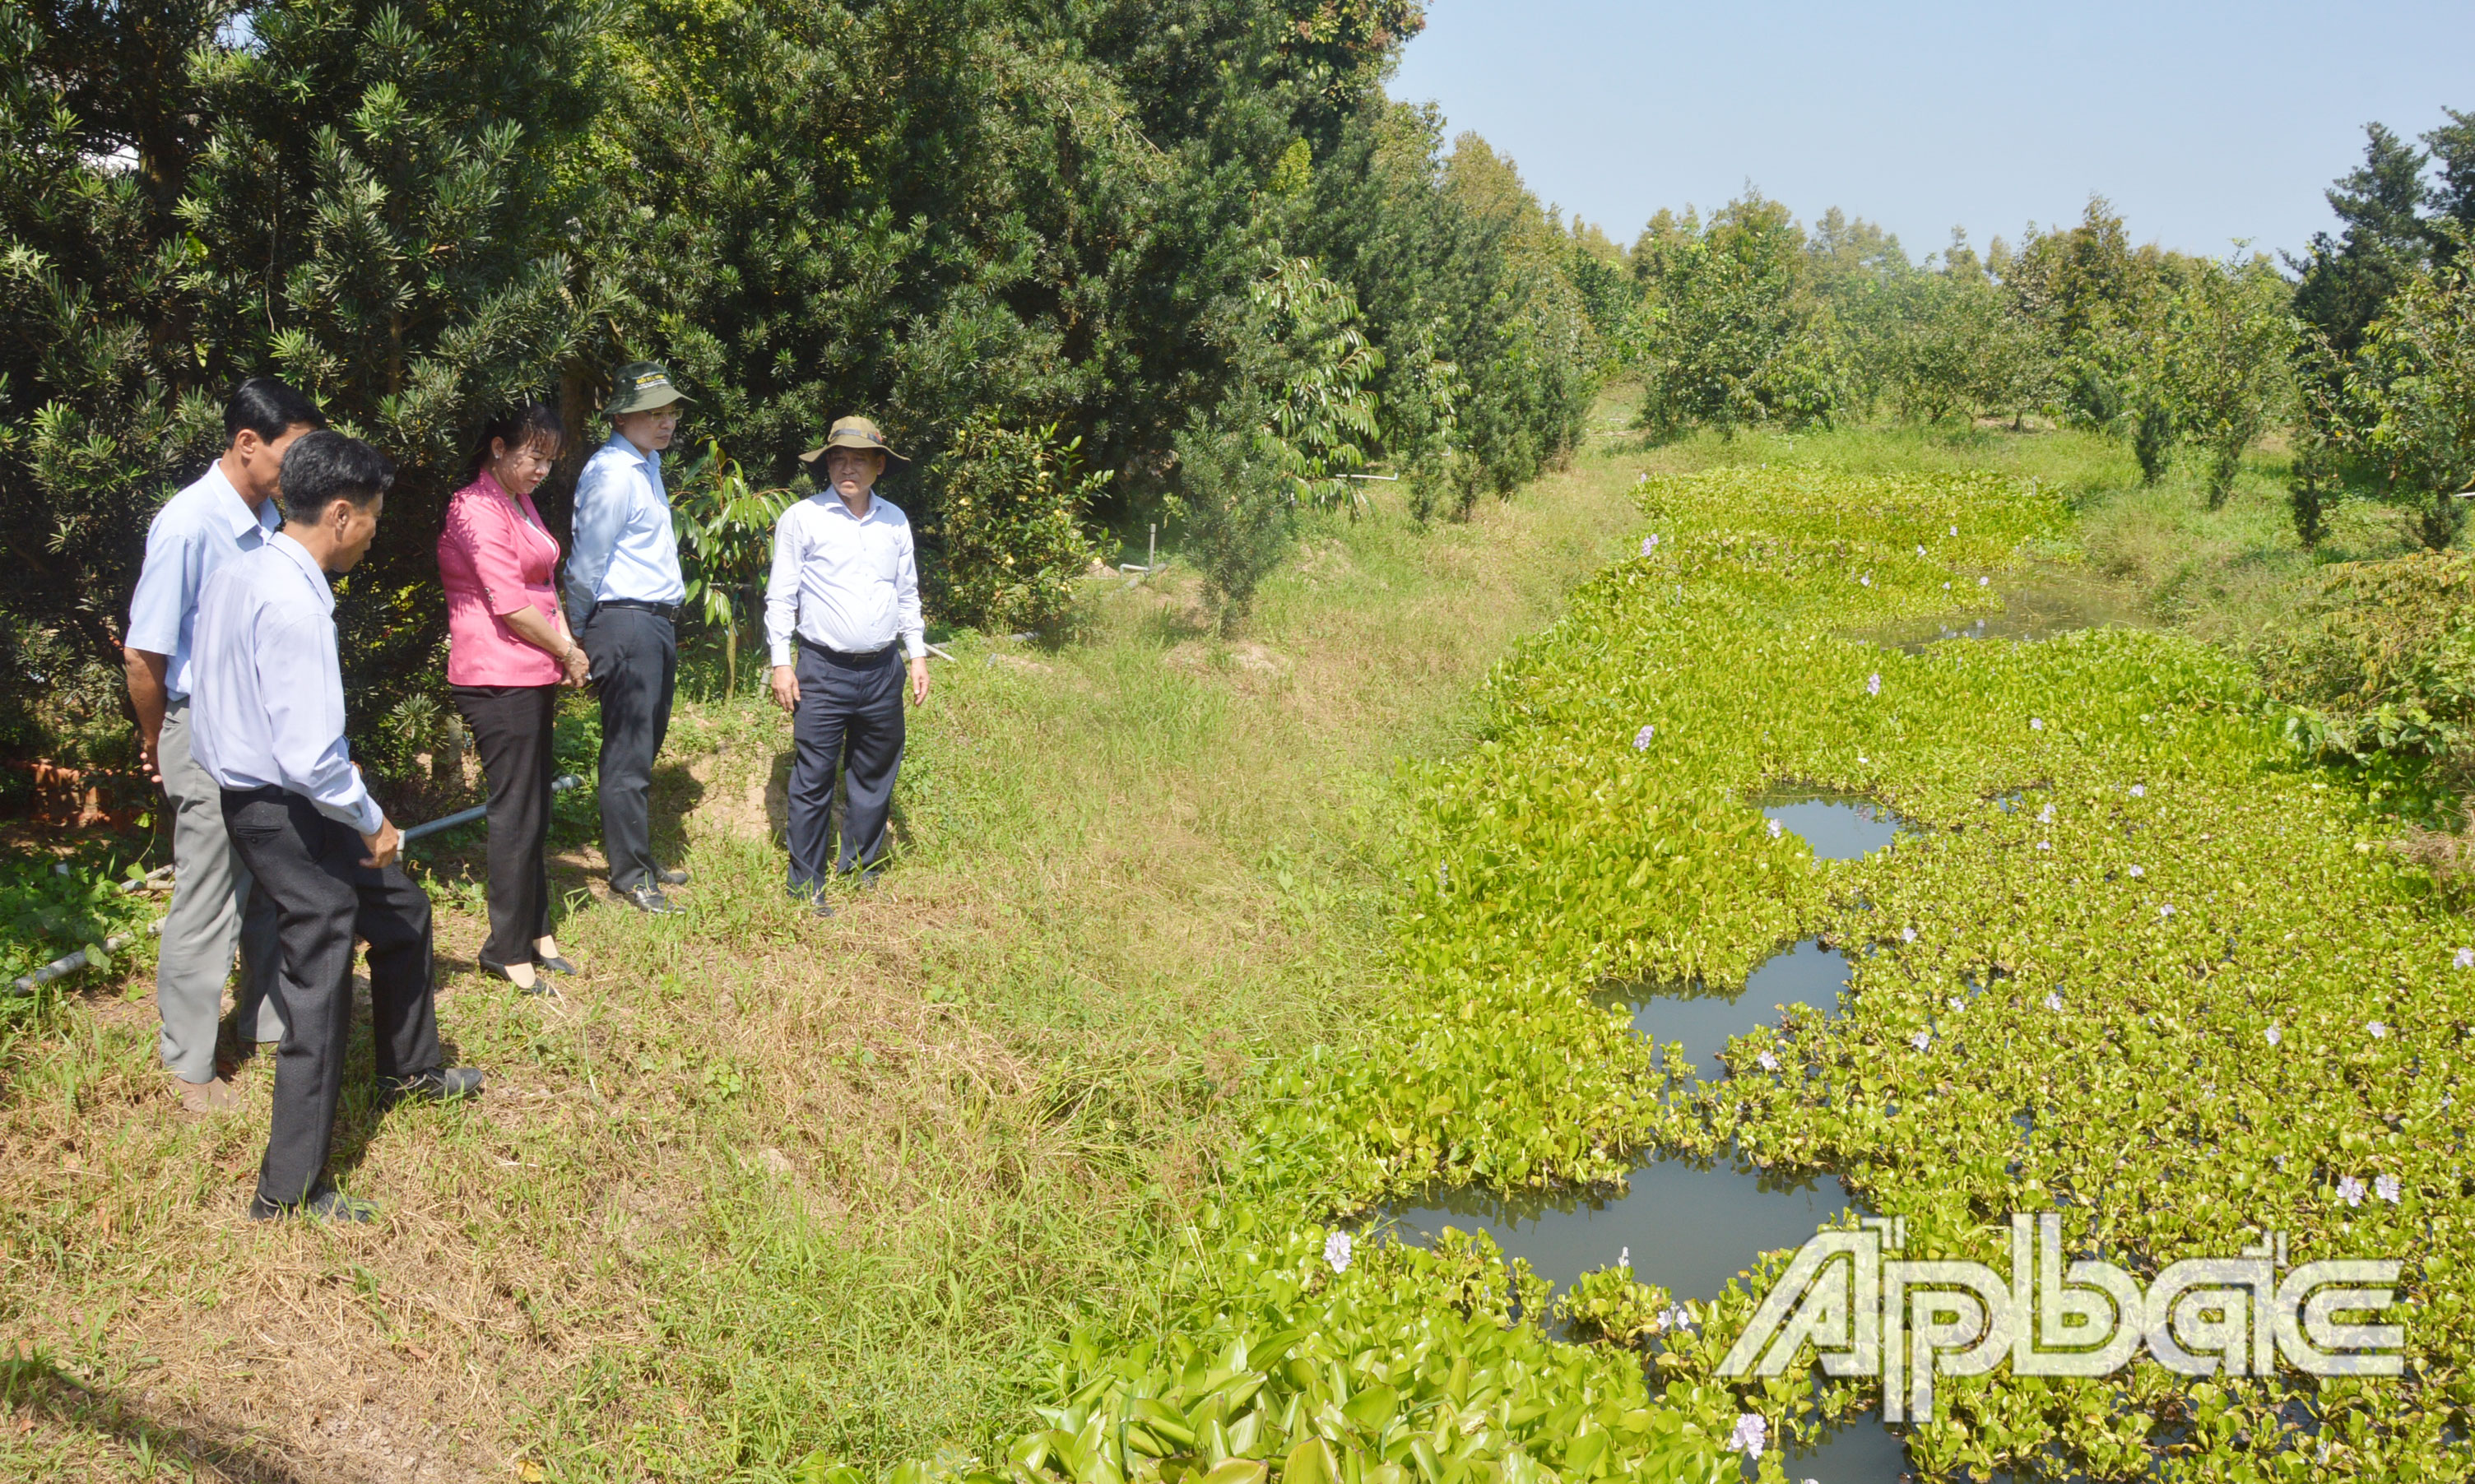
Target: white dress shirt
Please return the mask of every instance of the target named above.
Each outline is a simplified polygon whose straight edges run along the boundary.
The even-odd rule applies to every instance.
[[[766,629],[773,666],[792,665],[795,633],[812,643],[848,653],[871,653],[900,638],[912,659],[925,653],[913,537],[902,510],[875,495],[865,517],[854,517],[840,496],[828,490],[790,506],[777,521],[766,603]]]
[[[196,625],[190,744],[196,761],[225,789],[240,791],[274,786],[305,796],[323,814],[367,835],[376,834],[384,816],[350,760],[331,590],[326,572],[299,542],[279,530],[260,547],[226,563],[208,583],[199,600]]]
[[[599,602],[613,600],[676,604],[684,600],[685,589],[671,509],[661,478],[659,451],[643,452],[616,432],[593,454],[580,474],[575,499],[568,577],[569,610],[580,624]]]
[[[177,700],[190,693],[194,621],[206,580],[227,562],[258,547],[282,524],[276,499],[268,499],[255,513],[216,462],[159,509],[150,526],[143,567],[132,601],[126,646],[169,657],[164,678],[168,698]]]

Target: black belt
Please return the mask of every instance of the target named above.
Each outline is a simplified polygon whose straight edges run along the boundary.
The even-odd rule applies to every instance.
[[[802,648],[817,653],[831,662],[849,668],[864,668],[883,661],[896,649],[898,642],[891,643],[874,651],[857,653],[840,650],[809,640],[803,635],[796,635],[796,643]]]
[[[675,618],[679,604],[627,599],[601,600],[595,605],[597,609],[626,609],[647,612],[667,620]]]

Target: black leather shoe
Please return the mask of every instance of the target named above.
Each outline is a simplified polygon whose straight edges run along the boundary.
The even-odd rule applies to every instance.
[[[578,972],[577,968],[562,956],[535,960],[535,966],[539,971],[565,976],[576,976]]]
[[[622,898],[647,914],[677,914],[681,910],[672,904],[656,887],[648,884],[629,888],[621,893]]]
[[[471,1067],[452,1067],[422,1072],[407,1078],[382,1080],[382,1100],[388,1107],[402,1101],[439,1103],[467,1099],[480,1095],[485,1076],[481,1069]]]
[[[379,1213],[375,1204],[346,1196],[330,1185],[320,1185],[305,1201],[295,1204],[281,1204],[268,1201],[262,1194],[254,1195],[248,1210],[248,1218],[258,1221],[273,1220],[287,1216],[300,1216],[322,1221],[361,1224],[374,1221]]]
[[[520,994],[530,996],[556,995],[558,991],[544,982],[537,974],[531,984],[519,984],[506,966],[483,961],[477,961],[480,969],[487,974],[500,978],[518,989]]]
[[[676,886],[688,884],[692,879],[691,874],[686,868],[678,867],[657,866],[651,874],[659,884],[666,886]]]

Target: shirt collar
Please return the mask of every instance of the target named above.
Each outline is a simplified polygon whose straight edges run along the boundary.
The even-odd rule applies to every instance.
[[[330,577],[314,557],[299,543],[286,532],[279,530],[270,537],[267,544],[288,557],[309,582],[325,612],[332,614],[334,603]]]
[[[868,513],[864,516],[853,516],[847,504],[834,489],[828,488],[817,492],[815,497],[829,512],[861,523],[877,520],[884,508],[884,498],[871,492]]]
[[[217,494],[216,505],[218,513],[225,519],[235,541],[246,539],[254,529],[264,537],[280,529],[282,523],[275,499],[271,499],[255,512],[224,473],[219,460],[209,467],[207,477]]]
[[[660,466],[660,450],[646,451],[641,450],[622,433],[614,429],[609,440],[604,446],[605,450],[612,450],[657,473]]]

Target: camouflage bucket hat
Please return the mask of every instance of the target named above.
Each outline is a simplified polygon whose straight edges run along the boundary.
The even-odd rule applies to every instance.
[[[801,464],[814,466],[823,459],[828,450],[839,447],[878,452],[886,457],[889,469],[907,466],[910,461],[890,447],[881,431],[872,421],[865,417],[851,416],[834,422],[824,444],[798,456]]]
[[[618,367],[612,373],[613,390],[602,410],[604,416],[615,417],[628,413],[652,410],[692,401],[676,390],[664,367],[650,361],[638,361]]]

